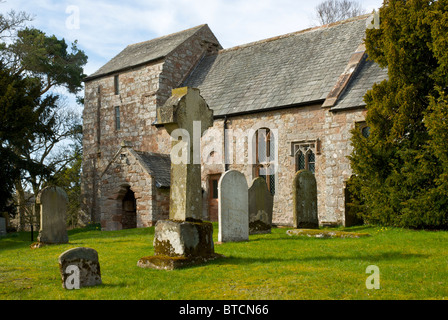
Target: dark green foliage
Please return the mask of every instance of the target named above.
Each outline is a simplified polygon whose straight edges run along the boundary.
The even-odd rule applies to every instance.
[[[41,94],[45,93],[54,86],[63,86],[67,88],[70,93],[76,94],[82,89],[82,79],[86,76],[83,72],[83,67],[87,62],[87,57],[83,51],[77,48],[77,42],[72,43],[70,50],[64,39],[57,39],[55,35],[49,36],[37,29],[31,28],[26,28],[17,32],[17,37],[13,43],[5,47],[2,53],[4,59],[8,60],[8,67],[15,72],[20,73],[26,71],[28,75],[40,80],[43,86]]]
[[[354,204],[367,222],[415,228],[448,228],[448,181],[446,177],[448,171],[447,108],[445,92],[448,82],[447,72],[448,60],[448,9],[446,0],[431,1],[415,0],[404,1],[386,0],[380,10],[380,29],[367,30],[366,45],[368,56],[381,66],[388,68],[388,79],[374,86],[364,97],[367,107],[367,123],[370,127],[370,135],[367,139],[361,135],[358,130],[354,130],[352,141],[354,150],[350,158],[356,178],[350,189],[358,197]]]
[[[47,125],[42,124],[41,120],[53,107],[56,97],[52,95],[48,95],[43,99],[40,94],[41,88],[40,82],[27,78],[23,77],[19,74],[10,74],[0,61],[0,182],[0,211],[9,211],[7,207],[12,194],[14,182],[20,174],[22,170],[27,170],[36,174],[42,174],[46,173],[46,168],[38,163],[31,161],[27,161],[20,156],[20,152],[25,149],[30,147],[31,142],[38,135],[46,135],[51,133]]]
[[[65,158],[53,154],[56,144],[75,135],[78,125],[73,116],[64,116],[60,108],[62,103],[59,96],[51,91],[57,87],[65,87],[70,93],[75,94],[82,90],[83,68],[87,61],[87,57],[83,51],[78,49],[76,41],[69,47],[64,39],[58,39],[55,35],[50,36],[34,28],[25,28],[24,23],[31,20],[30,16],[22,12],[18,13],[12,11],[6,14],[0,13],[0,167],[0,212],[6,209],[7,204],[11,203],[11,195],[16,187],[19,194],[25,190],[24,184],[25,180],[31,185],[34,193],[38,192],[43,181],[49,180],[50,175],[63,167]],[[57,159],[50,163],[46,160],[51,157]],[[19,195],[19,202],[23,201]]]

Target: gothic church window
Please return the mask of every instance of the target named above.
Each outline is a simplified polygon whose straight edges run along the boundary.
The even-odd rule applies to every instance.
[[[304,170],[308,170],[315,174],[316,166],[316,153],[318,154],[319,149],[318,147],[319,141],[318,140],[314,141],[294,142],[291,144],[292,150],[292,154],[295,160],[295,171]]]

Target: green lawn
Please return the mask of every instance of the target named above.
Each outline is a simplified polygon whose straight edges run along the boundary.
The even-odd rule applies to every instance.
[[[93,227],[69,231],[70,244],[49,246],[32,250],[29,233],[16,233],[0,239],[0,299],[167,299],[171,300],[228,299],[382,299],[448,299],[448,231],[415,231],[402,229],[367,226],[339,229],[347,231],[357,231],[372,234],[365,238],[341,238],[327,239],[288,236],[285,228],[275,228],[270,235],[252,235],[249,242],[215,244],[215,251],[227,257],[204,265],[169,271],[137,268],[137,261],[142,257],[153,254],[152,242],[155,228],[134,229],[108,232],[97,230]],[[100,261],[103,285],[79,290],[66,290],[62,288],[57,258],[65,250],[80,246],[91,247],[98,251]],[[366,268],[370,265],[378,266],[380,274],[380,289],[366,289],[366,280],[371,275],[366,273]],[[214,238],[217,242],[218,225],[214,224]]]

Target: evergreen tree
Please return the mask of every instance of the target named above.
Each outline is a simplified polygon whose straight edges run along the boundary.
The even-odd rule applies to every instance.
[[[448,172],[446,157],[448,149],[447,136],[447,117],[445,90],[447,86],[447,63],[448,21],[447,0],[430,1],[426,0],[385,0],[380,11],[380,28],[367,30],[365,43],[369,58],[388,70],[388,78],[368,91],[364,98],[367,105],[366,121],[370,128],[370,137],[364,138],[357,129],[353,131],[352,143],[355,148],[350,158],[355,177],[350,189],[356,196],[358,209],[365,220],[372,223],[417,228],[446,228],[448,224],[448,204],[446,176]]]
[[[18,74],[11,74],[0,61],[0,182],[0,211],[10,211],[8,209],[13,190],[14,183],[17,178],[21,176],[21,171],[26,170],[34,173],[38,172],[42,173],[46,172],[46,168],[33,161],[28,161],[20,156],[21,151],[30,147],[33,140],[39,135],[47,135],[51,133],[50,127],[45,124],[41,121],[53,107],[57,97],[51,95],[47,95],[43,98],[40,94],[42,88],[40,82],[33,79],[25,78]]]
[[[0,205],[0,212],[5,210],[6,206],[10,201],[12,192],[16,188],[20,209],[25,189],[23,185],[25,181],[31,184],[35,195],[39,190],[43,181],[72,159],[62,156],[56,159],[53,154],[56,144],[75,135],[78,127],[76,116],[65,116],[61,114],[62,99],[51,90],[58,87],[65,87],[71,94],[76,94],[82,89],[83,67],[87,61],[87,57],[83,51],[78,49],[76,41],[69,47],[64,39],[59,39],[55,36],[49,36],[37,29],[24,27],[24,23],[31,20],[28,14],[11,12],[7,14],[0,13],[0,166]],[[48,162],[50,156],[55,160]]]

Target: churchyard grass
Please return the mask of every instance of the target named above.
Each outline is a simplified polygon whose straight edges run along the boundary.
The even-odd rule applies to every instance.
[[[347,231],[369,233],[371,237],[359,238],[339,238],[327,239],[302,236],[290,236],[286,234],[287,228],[273,228],[271,234],[251,235],[248,242],[215,244],[215,251],[227,257],[203,265],[170,271],[137,268],[137,262],[141,257],[153,255],[152,241],[155,227],[114,231],[100,231],[95,224],[87,228],[69,230],[69,243],[30,249],[30,232],[14,233],[0,239],[0,299],[167,299],[171,300],[204,299],[375,299],[448,299],[448,231],[417,231],[402,229],[367,226],[338,229]],[[57,256],[66,250],[81,246],[90,247],[98,251],[103,284],[95,287],[67,290],[62,288]],[[366,282],[371,275],[365,272],[369,265],[378,266],[380,289],[367,289]],[[217,241],[218,228],[214,222],[214,240]]]

